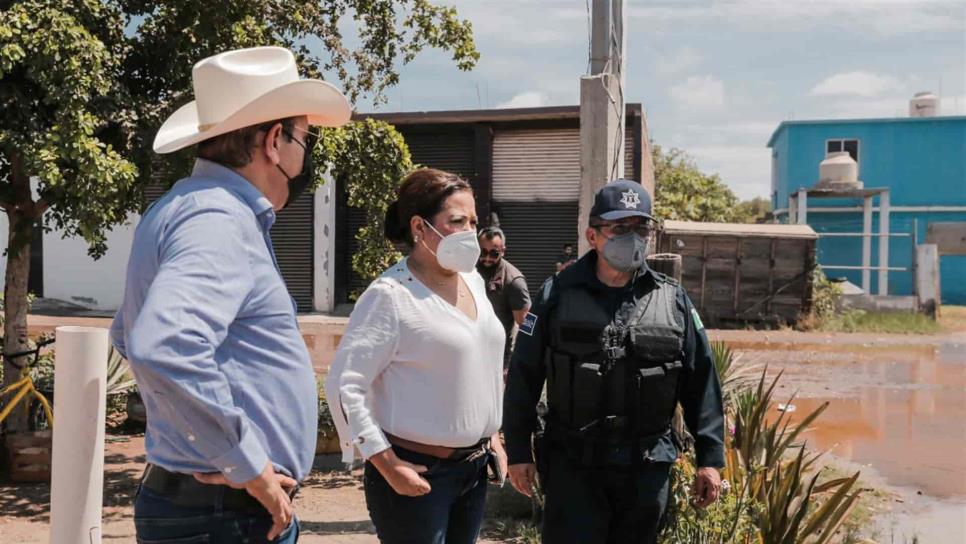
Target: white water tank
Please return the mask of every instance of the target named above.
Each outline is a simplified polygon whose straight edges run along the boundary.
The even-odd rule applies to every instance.
[[[934,117],[940,115],[940,99],[936,95],[928,91],[916,93],[910,101],[909,108],[909,113],[910,117]]]
[[[816,188],[841,189],[858,189],[863,187],[863,183],[858,180],[858,165],[848,152],[833,152],[828,155],[826,159],[821,162],[819,166],[819,181]]]

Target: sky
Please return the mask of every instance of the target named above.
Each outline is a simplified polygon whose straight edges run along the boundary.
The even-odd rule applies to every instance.
[[[685,149],[706,173],[717,173],[742,199],[769,195],[771,157],[765,143],[782,120],[888,117],[907,116],[908,102],[915,92],[929,90],[942,95],[942,115],[966,115],[966,0],[628,0],[625,101],[644,103],[651,140],[660,145]],[[475,70],[461,73],[445,53],[430,50],[400,70],[400,84],[388,91],[388,103],[375,106],[368,99],[357,104],[357,111],[414,111],[576,105],[579,101],[579,79],[588,69],[588,0],[433,0],[456,7],[461,17],[471,21],[481,58]]]

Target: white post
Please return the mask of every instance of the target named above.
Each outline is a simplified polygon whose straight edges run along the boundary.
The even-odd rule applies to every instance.
[[[872,220],[872,196],[865,196],[863,204],[863,221],[862,254],[862,289],[866,295],[871,295],[871,242]]]
[[[797,207],[797,224],[807,224],[807,190],[801,187],[798,192]]]
[[[336,191],[335,180],[327,173],[324,177],[325,183],[317,188],[314,197],[314,224],[313,249],[314,271],[313,284],[313,307],[316,312],[330,312],[334,310],[335,302],[335,199]]]
[[[933,244],[916,245],[916,275],[914,279],[919,300],[919,311],[935,318],[939,313],[941,289],[940,285],[938,245]]]
[[[878,295],[888,295],[888,285],[889,247],[890,239],[889,235],[890,231],[890,192],[887,190],[880,193],[879,200],[879,256]]]
[[[54,408],[50,520],[50,544],[100,544],[103,496],[105,417],[106,401],[106,375],[108,352],[108,331],[102,328],[80,327],[58,327],[56,331],[55,380],[56,400]]]
[[[788,224],[797,224],[797,198],[796,193],[792,193],[789,197],[788,202]]]

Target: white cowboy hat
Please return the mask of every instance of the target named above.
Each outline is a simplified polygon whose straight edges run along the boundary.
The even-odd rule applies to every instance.
[[[153,145],[154,152],[161,154],[173,152],[213,137],[246,127],[287,117],[307,116],[309,125],[341,126],[350,120],[351,108],[345,96],[333,85],[319,80],[300,80],[294,56],[288,49],[277,47],[259,47],[225,52],[199,61],[193,68],[192,75],[195,100],[181,107],[166,120],[157,133]]]

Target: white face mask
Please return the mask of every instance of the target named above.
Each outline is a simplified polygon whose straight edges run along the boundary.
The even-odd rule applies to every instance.
[[[428,221],[423,219],[424,224],[428,226],[441,238],[435,253],[422,241],[427,250],[434,254],[440,266],[451,271],[468,273],[474,270],[480,255],[480,248],[475,230],[463,231],[444,236]]]

